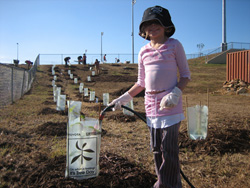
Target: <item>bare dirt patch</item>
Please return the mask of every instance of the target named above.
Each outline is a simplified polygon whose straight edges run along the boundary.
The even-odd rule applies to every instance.
[[[107,111],[102,122],[102,141],[100,159],[100,173],[97,178],[81,181],[65,178],[66,160],[66,136],[67,110],[58,112],[52,96],[51,77],[51,65],[41,65],[37,74],[37,79],[34,83],[31,91],[20,100],[0,110],[0,188],[15,187],[75,187],[98,188],[107,187],[124,188],[133,187],[144,188],[151,187],[156,180],[154,169],[153,156],[149,149],[149,132],[146,124],[139,117],[123,115],[120,111]],[[249,150],[250,146],[250,126],[249,111],[250,97],[235,95],[225,95],[220,91],[225,80],[225,65],[208,65],[202,64],[197,61],[189,62],[192,74],[192,80],[183,95],[188,97],[189,107],[200,103],[206,104],[207,96],[207,88],[209,88],[209,118],[208,135],[206,140],[191,140],[187,134],[186,121],[182,122],[179,139],[181,168],[195,187],[215,188],[234,187],[249,188],[250,174]],[[101,66],[101,74],[91,78],[94,82],[85,82],[90,73],[89,66],[77,65],[70,67],[56,66],[56,73],[60,81],[58,83],[66,95],[68,100],[75,100],[82,101],[82,115],[89,117],[98,118],[100,111],[107,107],[101,104],[89,101],[89,97],[85,97],[78,93],[78,88],[69,77],[66,71],[71,70],[89,90],[94,90],[100,102],[104,93],[110,93],[110,101],[124,93],[136,82],[137,68],[136,64],[113,66],[105,64]],[[145,118],[144,105],[144,97],[143,93],[134,98],[134,109]],[[183,188],[189,187],[182,178]],[[184,111],[186,105],[184,100]]]

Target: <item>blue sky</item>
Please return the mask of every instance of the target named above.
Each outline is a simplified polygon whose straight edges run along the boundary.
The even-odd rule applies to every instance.
[[[17,59],[17,50],[18,52],[18,58],[22,63],[26,60],[34,61],[38,54],[77,54],[82,55],[87,49],[87,54],[101,54],[101,32],[105,32],[102,38],[102,52],[107,54],[107,60],[115,57],[108,54],[132,54],[132,5],[131,0],[0,0],[0,62],[5,63],[12,63],[13,59]],[[169,10],[176,28],[176,32],[172,37],[177,39],[182,43],[187,54],[198,53],[197,44],[204,43],[203,51],[216,48],[220,46],[222,41],[222,0],[137,0],[134,6],[134,53],[137,54],[142,46],[148,43],[138,35],[139,29],[138,29],[144,10],[149,7],[156,5],[163,6]],[[249,22],[250,14],[250,0],[226,0],[227,26],[227,42],[239,42],[250,43],[250,26]],[[96,58],[100,58],[100,56],[88,58],[88,63]],[[135,56],[135,62],[137,62],[137,56]]]

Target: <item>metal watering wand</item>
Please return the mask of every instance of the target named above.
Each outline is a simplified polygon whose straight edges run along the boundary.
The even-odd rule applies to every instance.
[[[121,107],[133,113],[139,118],[146,123],[147,123],[145,118],[142,115],[128,107],[123,105],[121,105]],[[100,113],[99,118],[99,123],[100,127],[102,125],[102,121],[105,115],[106,111],[107,111],[114,107],[116,105],[111,105],[113,106],[108,106]],[[185,181],[188,183],[191,188],[195,188],[185,175],[181,169],[180,168],[180,172]]]

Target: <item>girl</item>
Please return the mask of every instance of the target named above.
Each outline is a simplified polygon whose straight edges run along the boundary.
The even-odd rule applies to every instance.
[[[181,183],[180,174],[178,138],[180,123],[184,118],[182,106],[182,91],[187,85],[190,79],[190,73],[184,50],[181,43],[177,39],[169,38],[175,33],[175,27],[171,20],[171,17],[167,9],[159,6],[156,6],[146,9],[139,27],[140,30],[139,35],[144,38],[150,41],[148,44],[141,48],[138,57],[138,80],[130,90],[118,98],[112,101],[109,105],[115,105],[114,109],[121,109],[121,105],[124,105],[129,102],[132,98],[145,89],[145,108],[147,119],[147,124],[149,128],[151,137],[151,145],[154,156],[155,164],[155,168],[158,179],[153,188],[178,188],[182,187]],[[180,75],[178,81],[177,74],[178,70]]]

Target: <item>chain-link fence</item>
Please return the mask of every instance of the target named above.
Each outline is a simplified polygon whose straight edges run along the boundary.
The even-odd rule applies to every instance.
[[[35,78],[37,67],[39,64],[40,59],[39,55],[38,55],[31,69],[29,70],[5,64],[0,63],[0,108],[6,105],[11,104],[22,97],[23,95],[29,91]]]

